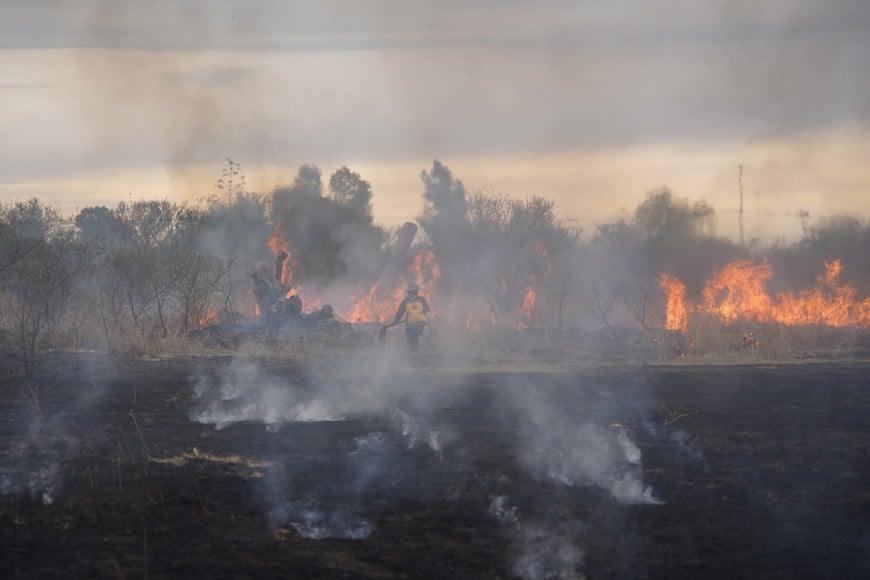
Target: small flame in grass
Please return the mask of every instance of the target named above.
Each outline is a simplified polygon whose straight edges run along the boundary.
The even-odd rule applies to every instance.
[[[534,276],[531,276],[525,292],[521,310],[522,316],[527,319],[532,318],[535,310],[536,301],[537,297],[536,292],[535,280]]]
[[[529,274],[526,278],[526,287],[520,309],[521,316],[528,321],[534,317],[538,302],[538,287],[539,283],[546,284],[552,279],[553,273],[553,267],[549,255],[549,251],[546,245],[542,242],[535,243],[535,251],[540,259],[540,266],[536,270],[540,277],[535,274]],[[526,325],[521,322],[519,326],[522,328]]]
[[[218,309],[210,308],[204,317],[199,320],[195,321],[192,325],[192,327],[198,330],[201,330],[208,327],[213,325],[216,321],[218,316]]]

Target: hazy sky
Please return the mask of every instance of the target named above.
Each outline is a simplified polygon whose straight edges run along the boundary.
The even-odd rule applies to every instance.
[[[631,212],[650,190],[668,185],[677,196],[708,200],[717,210],[721,235],[736,235],[739,165],[743,165],[747,236],[797,235],[801,208],[816,217],[846,212],[870,219],[870,6],[866,0],[574,1],[519,0],[441,1],[73,0],[0,2],[0,201],[36,196],[67,211],[134,198],[192,199],[212,191],[227,156],[241,163],[251,189],[264,190],[291,181],[301,163],[316,163],[326,174],[346,164],[373,184],[376,216],[388,226],[416,216],[421,207],[420,172],[440,158],[470,190],[520,197],[535,194],[555,199],[559,214],[588,226]]]

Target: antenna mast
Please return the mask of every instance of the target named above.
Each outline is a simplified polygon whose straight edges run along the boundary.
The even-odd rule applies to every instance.
[[[739,166],[739,208],[738,213],[739,235],[739,242],[742,247],[744,244],[744,233],[743,210],[743,167],[741,163]]]

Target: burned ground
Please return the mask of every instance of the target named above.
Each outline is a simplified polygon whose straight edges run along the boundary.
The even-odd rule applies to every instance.
[[[448,372],[408,365],[381,380],[415,386],[383,408],[324,420],[265,422],[251,419],[215,424],[197,421],[203,377],[218,376],[234,362],[230,357],[187,357],[148,361],[112,359],[103,355],[51,353],[44,362],[42,378],[28,382],[8,372],[0,383],[0,561],[6,578],[394,578],[588,577],[601,578],[867,577],[870,570],[870,364],[864,362],[805,362],[767,366],[590,366],[557,373]],[[628,441],[641,452],[640,462],[610,479],[611,464],[596,483],[563,470],[569,447],[554,461],[541,457],[574,422],[608,443]],[[287,361],[257,360],[257,367],[301,393],[319,388],[313,372]],[[626,474],[636,475],[649,492],[648,501],[625,502],[603,482],[622,483]],[[337,375],[328,379],[355,391],[370,388],[365,380]],[[553,415],[526,412],[542,401]]]

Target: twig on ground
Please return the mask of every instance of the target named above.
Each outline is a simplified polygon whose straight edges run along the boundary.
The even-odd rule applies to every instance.
[[[683,413],[673,408],[668,405],[663,405],[666,415],[664,422],[664,426],[669,426],[681,420],[694,415],[700,414],[700,411],[698,411]]]
[[[34,410],[38,424],[44,431],[45,427],[45,422],[38,395],[39,385],[35,389],[28,381],[27,386],[30,393],[31,404]]]
[[[122,483],[121,460],[121,455],[122,451],[120,441],[116,438],[117,445],[116,464],[117,468],[118,488],[119,492],[122,491]]]
[[[132,410],[129,413],[129,414],[137,431],[138,436],[142,445],[145,450],[148,457],[150,460],[150,451],[145,441],[142,433],[134,414]]]

